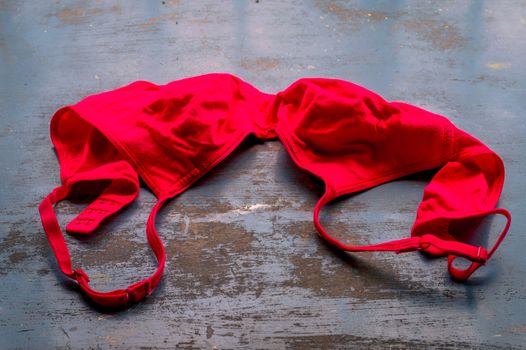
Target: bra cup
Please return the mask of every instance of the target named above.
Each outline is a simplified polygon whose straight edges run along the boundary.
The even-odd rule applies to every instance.
[[[280,122],[290,129],[291,138],[306,160],[315,173],[335,188],[347,187],[362,180],[385,176],[387,174],[422,164],[422,168],[413,172],[439,166],[449,155],[451,146],[444,131],[445,118],[416,107],[396,102],[388,102],[378,95],[354,84],[332,79],[303,79],[282,93],[283,103]]]
[[[210,152],[218,149],[230,140],[239,130],[236,126],[240,124],[236,118],[231,118],[236,114],[233,110],[236,106],[225,99],[208,99],[200,101],[200,98],[195,98],[194,103],[186,108],[177,118],[181,122],[177,122],[171,125],[170,130],[171,134],[181,143],[187,143],[189,149],[194,149],[198,155],[204,152]]]
[[[358,95],[337,95],[336,91],[339,87],[336,80],[332,85],[322,84],[316,84],[317,80],[304,79],[288,88],[283,95],[286,118],[295,135],[301,142],[305,143],[312,152],[322,155],[337,156],[349,153],[366,153],[369,144],[374,143],[380,138],[375,129],[376,117],[368,115],[363,102]]]
[[[195,95],[186,93],[181,96],[165,97],[155,99],[150,103],[144,107],[144,112],[149,115],[162,122],[172,122],[177,121],[178,117],[187,107],[191,102]]]
[[[145,112],[149,115],[148,119],[139,123],[140,127],[145,129],[161,148],[167,146],[180,152],[191,158],[202,156],[219,149],[232,138],[239,129],[235,126],[240,124],[232,116],[232,104],[228,102],[227,98],[203,96],[205,99],[187,94],[181,97],[165,98],[158,99],[145,108]]]
[[[250,85],[229,74],[211,74],[179,80],[160,86],[144,82],[136,82],[122,88],[90,97],[73,106],[80,116],[110,137],[122,152],[127,155],[131,163],[139,174],[157,195],[177,193],[201,176],[234,149],[247,136],[258,131],[265,137],[269,136],[267,129],[272,129],[273,125],[267,124],[273,120],[268,112],[272,104],[273,96],[261,92]]]
[[[58,146],[58,152],[61,158],[61,167],[62,179],[66,180],[72,176],[79,173],[90,171],[94,168],[107,164],[123,160],[118,151],[101,132],[79,117],[72,111],[65,107],[64,109],[56,113],[56,118],[53,119],[51,127],[53,140],[60,143]]]
[[[305,143],[309,145],[313,152],[325,155],[339,156],[343,154],[353,154],[358,155],[371,152],[374,143],[376,145],[382,136],[375,130],[376,121],[364,115],[361,101],[335,101],[333,102],[321,100],[322,101],[314,101],[304,108],[300,108],[300,112],[302,116],[298,121],[294,131],[295,135]]]
[[[455,138],[452,155],[445,166],[436,173],[424,192],[423,200],[418,211],[418,223],[423,223],[441,218],[445,220],[462,218],[492,209],[497,203],[500,196],[504,181],[505,172],[503,163],[499,156],[478,140],[463,131],[453,127],[454,138]],[[421,228],[416,227],[415,231],[422,232]]]

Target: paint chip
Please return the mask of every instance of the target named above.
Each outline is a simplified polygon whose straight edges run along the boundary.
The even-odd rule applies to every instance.
[[[498,62],[494,62],[492,63],[488,63],[486,66],[491,69],[498,70],[506,69],[510,67],[511,65],[508,63]]]

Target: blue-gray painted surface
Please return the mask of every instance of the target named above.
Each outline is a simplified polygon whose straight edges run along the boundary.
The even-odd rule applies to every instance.
[[[526,199],[526,3],[522,1],[240,1],[0,1],[0,349],[92,348],[96,349],[251,348],[431,348],[516,349],[526,345]],[[508,177],[500,203],[515,216],[509,235],[488,265],[478,271],[468,283],[457,283],[448,278],[445,259],[428,259],[418,254],[397,255],[384,253],[346,255],[333,251],[318,238],[312,224],[312,209],[322,190],[318,182],[295,166],[279,142],[248,142],[188,191],[169,203],[162,211],[157,225],[167,248],[168,263],[162,283],[150,298],[122,312],[108,312],[94,307],[59,272],[37,216],[37,204],[60,180],[57,160],[49,138],[49,120],[56,109],[94,93],[115,88],[139,79],[159,83],[210,72],[230,72],[269,92],[281,91],[297,78],[319,76],[347,79],[376,91],[389,100],[403,100],[449,117],[454,123],[488,144],[504,158]],[[151,274],[156,264],[144,237],[144,224],[155,199],[145,187],[137,201],[105,225],[87,242],[67,237],[75,265],[88,270],[95,287],[104,290],[122,287]],[[326,208],[322,218],[329,231],[348,242],[366,244],[408,236],[422,192],[431,174],[420,174],[350,196]],[[84,204],[64,202],[57,206],[62,226],[72,219]],[[482,228],[492,242],[503,223],[497,218]]]

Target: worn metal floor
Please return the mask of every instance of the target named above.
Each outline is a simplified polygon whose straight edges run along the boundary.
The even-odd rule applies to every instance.
[[[0,213],[0,349],[88,348],[394,348],[522,348],[526,343],[526,199],[526,3],[522,1],[395,1],[143,1],[0,1]],[[318,239],[311,221],[313,206],[321,191],[320,184],[294,165],[279,142],[248,142],[191,189],[165,206],[157,223],[167,248],[168,264],[162,284],[150,298],[122,312],[107,312],[90,305],[59,272],[37,217],[37,205],[59,182],[58,164],[49,139],[49,121],[54,110],[90,94],[122,86],[137,79],[160,83],[209,72],[231,72],[269,93],[282,90],[299,77],[316,76],[344,78],[374,90],[389,100],[402,100],[447,116],[457,125],[485,142],[502,156],[507,166],[507,180],[500,204],[515,216],[511,231],[494,258],[465,285],[448,278],[445,259],[430,260],[418,254],[397,255],[385,253],[343,255],[332,250]],[[139,199],[87,241],[68,240],[75,264],[89,271],[95,287],[104,290],[123,286],[154,271],[155,262],[145,242],[144,223],[155,198],[144,188]],[[330,206],[323,216],[329,230],[360,245],[408,236],[428,174],[422,174],[351,196]],[[57,207],[62,225],[75,216],[83,204],[64,202]],[[491,241],[502,222],[495,220],[484,225]]]

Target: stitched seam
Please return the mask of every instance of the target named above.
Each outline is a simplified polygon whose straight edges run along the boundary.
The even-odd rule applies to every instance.
[[[143,166],[127,148],[121,142],[116,139],[112,137],[101,128],[95,125],[90,121],[84,118],[82,114],[78,112],[74,106],[70,107],[73,110],[77,116],[86,122],[97,130],[113,144],[117,149],[122,151],[128,160],[140,170],[139,174],[153,191],[157,193],[160,193],[159,189],[151,179]]]
[[[391,179],[395,179],[421,171],[435,168],[448,161],[443,160],[439,162],[437,161],[421,162],[412,164],[402,167],[396,169],[392,171],[387,172],[379,176],[366,180],[358,182],[352,185],[341,187],[337,192],[337,196],[350,193],[347,191],[357,191],[371,187],[382,183]]]
[[[386,179],[394,179],[416,172],[436,167],[442,164],[447,163],[448,159],[443,159],[440,161],[436,161],[420,162],[411,164],[386,172],[379,176],[352,184],[352,185],[342,187],[333,193],[333,195],[338,196],[350,193],[347,191],[356,191],[359,189],[365,189],[367,185],[380,183]],[[296,146],[293,141],[286,132],[288,130],[280,130],[284,127],[280,125],[276,130],[279,131],[279,135],[286,143],[294,154],[297,160],[298,166],[312,173],[312,171],[306,168],[300,155],[301,153],[297,151]],[[325,179],[321,179],[326,183]]]
[[[326,186],[326,192],[328,192],[328,183],[322,178],[315,174],[310,170],[306,167],[298,155],[301,153],[297,151],[296,146],[293,141],[289,136],[286,129],[282,130],[283,126],[280,124],[278,124],[275,129],[278,136],[290,154],[292,159],[295,161],[296,165],[302,169],[307,171],[312,174],[322,179]]]
[[[237,138],[232,142],[226,146],[223,147],[224,151],[220,153],[218,157],[211,161],[207,161],[206,165],[201,168],[196,167],[191,170],[181,178],[174,183],[171,190],[163,191],[155,184],[148,174],[145,167],[143,165],[127,147],[126,145],[119,140],[111,137],[100,128],[84,118],[82,116],[77,110],[70,106],[77,116],[85,121],[104,135],[116,148],[121,150],[138,169],[140,169],[140,175],[152,190],[158,195],[162,197],[172,197],[182,192],[194,182],[225,158],[234,150],[249,133],[246,131],[241,132]],[[197,176],[195,179],[187,180],[193,176]],[[180,184],[184,184],[182,188],[177,188]]]
[[[424,170],[433,168],[441,164],[444,165],[453,159],[463,160],[472,156],[478,155],[482,154],[474,151],[460,151],[449,156],[439,162],[438,161],[422,162],[411,164],[394,170],[377,177],[356,183],[352,185],[341,188],[334,192],[331,190],[333,199],[360,190],[369,188],[389,180],[399,178],[405,175]],[[291,152],[298,166],[312,173],[309,169],[306,168],[301,158],[292,138],[288,135],[286,129],[281,130],[284,126],[280,125],[275,129],[283,142]],[[437,233],[448,234],[451,218],[444,217],[442,223],[438,228]],[[326,192],[329,192],[328,183],[323,179],[322,179],[326,185]],[[453,141],[453,135],[448,135],[450,140]]]
[[[161,192],[155,183],[151,179],[147,173],[145,168],[133,154],[133,153],[129,151],[127,147],[122,143],[116,139],[107,138],[112,142],[115,142],[140,170],[140,172],[143,174],[139,174],[152,189],[155,193],[156,192],[160,194]]]
[[[173,197],[187,189],[191,185],[213,168],[235,150],[239,145],[251,132],[244,131],[232,142],[226,146],[224,146],[224,151],[220,153],[218,157],[211,161],[207,161],[207,165],[201,168],[196,167],[176,182],[172,190],[166,192],[163,196],[169,197]],[[176,187],[180,184],[183,184],[183,186],[179,188]],[[196,178],[192,178],[193,175]]]

